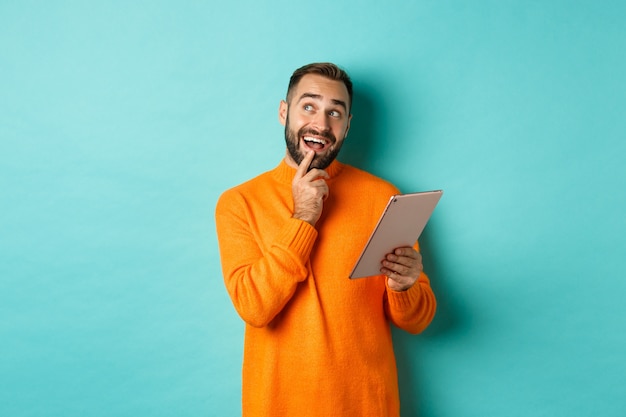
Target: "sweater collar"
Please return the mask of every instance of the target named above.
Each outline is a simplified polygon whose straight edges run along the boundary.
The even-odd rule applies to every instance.
[[[272,174],[278,181],[283,182],[291,183],[296,172],[296,169],[288,165],[283,158],[277,167],[273,171],[272,169]],[[343,169],[344,165],[335,159],[325,170],[328,174],[331,179],[339,175]]]

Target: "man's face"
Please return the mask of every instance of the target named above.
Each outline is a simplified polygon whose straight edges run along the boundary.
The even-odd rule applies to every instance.
[[[316,168],[325,169],[337,156],[349,129],[351,117],[349,113],[350,101],[348,92],[343,82],[332,80],[316,74],[307,74],[301,79],[288,98],[289,102],[281,101],[279,109],[279,120],[285,127],[285,137],[287,148],[286,162],[293,167],[297,167],[309,151],[313,150],[316,154],[309,169]]]

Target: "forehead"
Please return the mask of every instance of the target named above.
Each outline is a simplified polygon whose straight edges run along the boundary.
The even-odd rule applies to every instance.
[[[292,99],[298,101],[303,95],[308,94],[316,95],[320,96],[322,100],[328,100],[341,101],[349,104],[349,95],[345,84],[341,81],[333,80],[317,74],[307,74],[301,78],[294,91]]]

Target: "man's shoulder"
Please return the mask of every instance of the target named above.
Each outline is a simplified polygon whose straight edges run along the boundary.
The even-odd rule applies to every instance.
[[[257,201],[274,192],[275,192],[283,186],[279,177],[278,168],[274,168],[259,174],[255,176],[229,188],[222,192],[218,199],[218,206],[227,204],[240,203],[248,204],[253,201]]]
[[[261,185],[268,182],[270,178],[271,171],[267,171],[233,186],[225,191],[225,193],[233,192],[238,193],[236,192],[241,192],[249,189],[252,190]]]

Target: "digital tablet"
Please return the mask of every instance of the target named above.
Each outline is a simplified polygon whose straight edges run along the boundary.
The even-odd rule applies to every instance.
[[[387,254],[400,247],[413,247],[428,221],[435,207],[443,194],[442,190],[396,195],[391,197],[379,220],[349,276],[352,279],[380,275],[381,262]]]

